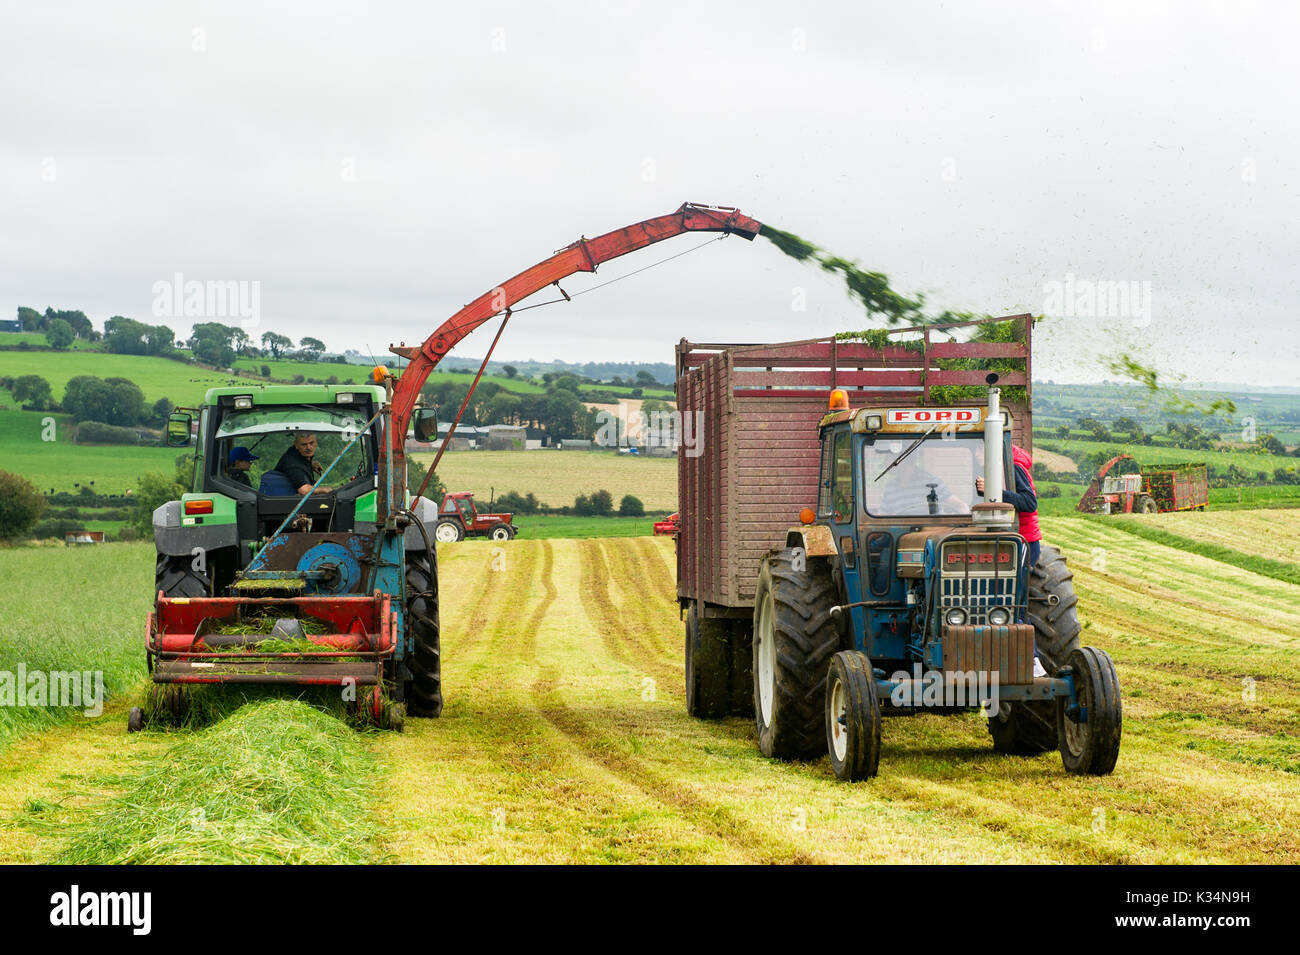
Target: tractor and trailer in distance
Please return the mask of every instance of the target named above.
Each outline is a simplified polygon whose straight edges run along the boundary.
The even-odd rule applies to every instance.
[[[983,710],[995,751],[1026,756],[1058,749],[1067,772],[1099,775],[1111,772],[1118,758],[1122,714],[1117,672],[1105,651],[1081,645],[1077,602],[1064,556],[1045,543],[1033,568],[1012,506],[1001,502],[1002,481],[1013,473],[1011,442],[1032,448],[1029,362],[1032,316],[1002,318],[1020,327],[1013,341],[931,341],[932,333],[959,325],[899,329],[923,335],[921,348],[822,339],[771,345],[703,345],[682,341],[677,348],[677,402],[682,415],[696,414],[702,454],[679,457],[678,599],[685,622],[686,707],[693,716],[753,715],[762,753],[782,759],[812,759],[828,752],[836,776],[851,781],[878,773],[883,715]],[[1022,358],[1024,370],[991,375],[960,364]],[[932,388],[986,394],[985,402],[932,400]],[[1001,387],[1013,388],[1025,398],[1001,404]]]
[[[1107,514],[1131,513],[1148,514],[1190,510],[1204,510],[1208,502],[1208,466],[1202,463],[1165,464],[1143,467],[1130,455],[1120,454],[1103,464],[1076,506],[1076,510],[1084,513]]]

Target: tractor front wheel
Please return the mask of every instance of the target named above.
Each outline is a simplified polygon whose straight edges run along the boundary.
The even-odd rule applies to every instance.
[[[826,752],[825,686],[831,658],[840,646],[840,630],[830,611],[836,603],[836,587],[829,564],[822,558],[808,558],[802,549],[787,548],[770,554],[762,561],[755,598],[753,640],[753,695],[759,746],[763,755],[784,759],[809,759]]]
[[[436,552],[408,551],[406,555],[406,624],[412,637],[412,649],[406,660],[406,667],[410,675],[403,688],[407,714],[413,717],[436,717],[441,714],[443,703],[440,664],[440,630]]]
[[[464,527],[457,521],[444,519],[437,522],[434,533],[435,540],[439,543],[451,543],[461,541],[465,535]]]
[[[1057,698],[1057,719],[1059,746],[1064,766],[1069,773],[1080,775],[1106,775],[1112,772],[1116,764],[1120,747],[1122,724],[1122,706],[1117,676],[1112,660],[1106,652],[1092,647],[1082,647],[1071,653],[1068,663],[1074,679],[1076,702],[1072,704],[1066,697]]]
[[[859,651],[840,651],[832,658],[826,685],[825,729],[832,768],[839,780],[856,781],[877,775],[881,743],[881,714],[875,680],[869,658]]]
[[[1000,705],[999,712],[988,718],[988,728],[996,752],[1008,755],[1027,756],[1036,756],[1049,751],[1057,746],[1057,732],[1053,704],[1048,701],[1027,702],[1004,702]]]
[[[492,541],[503,542],[511,540],[515,535],[514,529],[511,525],[499,524],[491,530],[489,536]]]

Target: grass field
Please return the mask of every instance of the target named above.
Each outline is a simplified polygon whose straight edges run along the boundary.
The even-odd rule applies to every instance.
[[[1208,544],[1221,546],[1267,559],[1293,565],[1300,571],[1300,518],[1279,522],[1277,512],[1265,510],[1229,512],[1208,510],[1204,512],[1184,512],[1153,515],[1115,515],[1112,519],[1122,526],[1145,526]]]
[[[106,353],[82,354],[71,352],[34,352],[0,351],[0,375],[16,377],[32,374],[45,378],[50,383],[55,400],[62,400],[68,380],[79,375],[94,375],[101,378],[118,377],[129,379],[140,387],[149,405],[165,396],[178,405],[193,405],[199,402],[208,388],[229,384],[240,379],[178,361],[152,356],[119,355]]]
[[[172,474],[180,450],[162,447],[75,445],[71,443],[71,429],[69,416],[11,410],[0,412],[0,468],[28,477],[40,490],[73,490],[75,485],[93,483],[97,492],[118,494],[135,489],[138,475],[150,471]],[[48,417],[55,417],[54,442],[42,440],[46,431],[43,421]]]
[[[514,518],[514,523],[521,528],[518,538],[528,540],[567,538],[594,538],[652,536],[655,518],[589,517],[558,515],[521,515]]]
[[[1045,435],[1036,435],[1036,442],[1044,444],[1076,461],[1085,454],[1103,451],[1121,450],[1132,455],[1142,466],[1185,462],[1204,463],[1223,471],[1234,465],[1248,471],[1252,476],[1258,471],[1264,471],[1271,476],[1276,468],[1300,468],[1300,458],[1267,454],[1258,454],[1241,451],[1194,451],[1176,448],[1136,445],[1128,445],[1121,441],[1103,442],[1070,439],[1065,441]]]
[[[1046,519],[1046,535],[1071,558],[1087,642],[1107,649],[1116,659],[1125,698],[1125,738],[1117,771],[1107,778],[1065,776],[1056,753],[1028,759],[996,756],[978,715],[886,720],[880,777],[854,786],[836,782],[825,759],[787,765],[759,756],[748,720],[696,721],[685,716],[682,692],[681,630],[674,598],[671,540],[515,540],[501,558],[489,542],[466,542],[441,549],[446,707],[441,720],[408,720],[406,734],[368,733],[332,742],[319,724],[285,729],[283,741],[312,740],[266,787],[276,816],[232,782],[237,813],[212,822],[220,833],[237,820],[264,858],[367,859],[413,862],[501,861],[506,862],[1300,862],[1300,837],[1289,822],[1300,791],[1300,588],[1081,519]],[[0,757],[0,861],[115,860],[135,846],[157,847],[133,857],[149,861],[229,859],[230,846],[179,822],[212,819],[201,791],[211,763],[234,766],[245,746],[271,747],[261,709],[248,707],[211,730],[125,735],[120,695],[101,719],[25,719]],[[32,582],[3,591],[5,647],[55,616],[58,639],[48,647],[32,636],[6,651],[0,669],[40,651],[46,666],[104,659],[120,687],[144,676],[138,646],[150,581],[148,546],[118,545],[97,549],[0,550],[0,572]],[[374,792],[362,833],[346,827],[331,848],[309,826],[310,782],[336,761],[351,792]],[[1300,513],[1283,511],[1255,516],[1300,536]],[[97,611],[84,613],[86,585]]]
[[[639,497],[648,511],[671,511],[676,509],[677,462],[675,458],[656,458],[617,454],[612,452],[546,450],[534,451],[480,451],[447,453],[439,465],[438,474],[449,489],[473,491],[477,499],[487,502],[494,487],[498,495],[507,491],[534,493],[542,503],[552,506],[572,505],[576,496],[601,489],[608,490],[614,497],[615,507],[624,494]],[[432,462],[434,454],[412,455],[426,465]]]
[[[24,344],[40,348],[48,348],[48,342],[44,332],[0,332],[0,346],[16,346]],[[102,344],[88,342],[80,340],[74,340],[68,349],[75,351],[92,352],[102,350]]]

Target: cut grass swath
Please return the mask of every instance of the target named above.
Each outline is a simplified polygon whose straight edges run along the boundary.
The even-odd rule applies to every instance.
[[[187,736],[136,771],[110,781],[122,790],[99,808],[73,820],[63,829],[68,841],[53,861],[64,864],[313,863],[373,863],[376,831],[370,812],[376,763],[355,731],[331,716],[296,701],[279,700],[248,704],[215,726]]]
[[[1098,515],[1082,515],[1083,519],[1102,524],[1118,531],[1234,566],[1244,570],[1293,584],[1300,584],[1300,566],[1283,562],[1233,549],[1225,546],[1180,536],[1147,524],[1138,519],[1116,519]]]

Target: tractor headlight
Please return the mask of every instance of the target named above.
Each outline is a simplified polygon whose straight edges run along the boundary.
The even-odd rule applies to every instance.
[[[1010,623],[1011,615],[1007,608],[999,607],[995,607],[988,611],[988,620],[991,625],[998,626],[1004,626]]]
[[[964,624],[966,620],[966,611],[960,608],[950,608],[945,613],[945,622],[950,626],[958,626]]]
[[[337,393],[335,399],[338,404],[351,404],[355,402],[355,397],[353,393]]]
[[[252,396],[235,396],[233,404],[235,409],[242,410],[252,409],[253,404]]]

